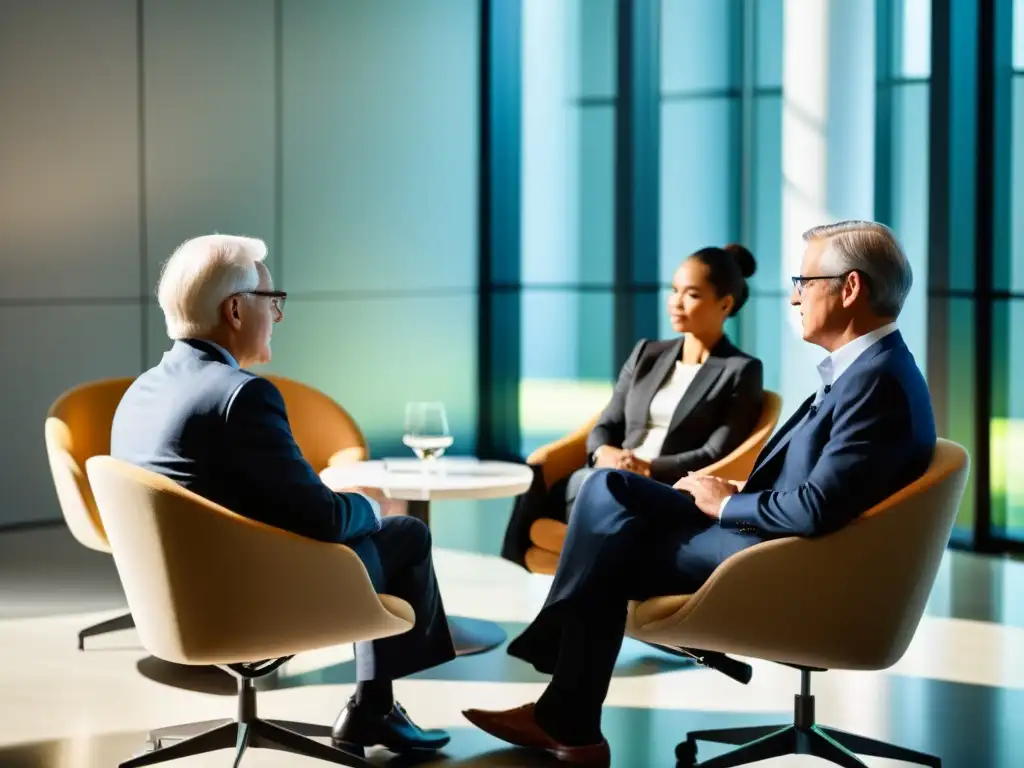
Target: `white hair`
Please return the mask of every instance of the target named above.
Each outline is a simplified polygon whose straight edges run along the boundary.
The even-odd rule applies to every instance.
[[[845,221],[816,227],[804,233],[804,240],[827,239],[828,246],[821,259],[821,268],[837,275],[857,271],[866,277],[869,304],[873,312],[880,317],[898,317],[913,284],[912,269],[901,244],[892,230],[880,223],[868,221]]]
[[[234,294],[258,289],[259,273],[256,265],[264,260],[267,254],[267,247],[264,241],[247,237],[214,234],[193,238],[180,245],[163,266],[157,290],[158,302],[164,314],[168,336],[173,340],[201,337],[213,331],[220,323],[220,307],[223,301]]]

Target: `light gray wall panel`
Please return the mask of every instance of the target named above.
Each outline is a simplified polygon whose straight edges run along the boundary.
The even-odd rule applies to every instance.
[[[271,250],[267,266],[276,267],[274,202],[275,186],[274,0],[148,0],[144,7],[148,273],[150,293],[155,289],[161,265],[181,242],[197,235],[215,232],[250,235],[266,240]]]
[[[140,309],[138,303],[119,305],[27,307],[0,306],[0,360],[9,361],[9,375],[4,377],[4,397],[0,399],[0,421],[4,432],[0,458],[0,486],[4,494],[4,503],[0,507],[0,526],[16,523],[58,519],[61,515],[46,457],[44,437],[44,422],[49,407],[63,391],[87,380],[139,374],[140,370]]]
[[[0,299],[56,297],[138,297],[140,287],[137,38],[135,2],[131,0],[4,0],[0,5],[0,265]]]
[[[149,300],[146,306],[147,312],[146,341],[146,366],[150,367],[158,364],[164,353],[170,348],[173,343],[167,336],[164,315],[155,300]]]
[[[291,291],[458,287],[476,287],[479,23],[476,0],[348,0],[285,0],[283,11],[283,235],[284,287]]]
[[[415,398],[440,398],[448,404],[458,453],[472,451],[476,416],[478,6],[474,0],[283,0],[283,25],[277,27],[274,0],[143,0],[140,19],[133,0],[0,0],[0,324],[0,353],[12,366],[0,412],[6,431],[0,473],[7,501],[0,511],[0,525],[60,518],[43,446],[44,413],[62,391],[86,380],[138,373],[142,364],[154,365],[169,346],[156,302],[138,303],[140,290],[152,297],[162,262],[182,240],[211,230],[263,237],[271,248],[270,267],[293,296],[275,338],[273,368],[320,386],[353,410],[379,451],[399,450],[404,403]],[[302,291],[345,291],[353,300],[302,300]]]
[[[367,435],[373,455],[413,455],[401,445],[405,403],[414,400],[443,400],[456,442],[451,452],[462,456],[473,451],[478,402],[476,389],[477,357],[476,295],[468,293],[459,295],[342,300],[313,300],[289,299],[284,320],[275,327],[272,343],[273,361],[265,369],[303,381],[326,392],[350,412]]]

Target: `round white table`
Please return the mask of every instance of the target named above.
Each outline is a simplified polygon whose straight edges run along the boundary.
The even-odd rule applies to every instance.
[[[335,490],[356,487],[380,489],[388,498],[407,502],[409,515],[430,524],[430,503],[437,500],[484,499],[514,497],[527,491],[533,480],[533,470],[525,464],[451,457],[429,462],[421,462],[413,458],[382,459],[329,466],[320,475],[326,485]],[[461,656],[488,651],[502,644],[507,636],[504,630],[494,622],[464,617],[449,617],[449,624],[457,654]]]

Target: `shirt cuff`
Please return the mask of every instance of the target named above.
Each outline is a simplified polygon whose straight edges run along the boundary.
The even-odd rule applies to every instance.
[[[728,496],[724,499],[723,499],[719,507],[718,514],[718,518],[720,521],[723,517],[726,507],[728,503],[732,496]]]
[[[377,521],[380,522],[382,518],[381,513],[380,506],[376,500],[364,494],[360,493],[358,495],[362,496],[367,502],[370,506]]]

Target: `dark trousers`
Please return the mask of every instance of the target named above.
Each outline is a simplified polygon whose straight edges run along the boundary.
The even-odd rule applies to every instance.
[[[666,485],[623,470],[597,470],[584,482],[572,513],[557,572],[541,613],[509,646],[509,653],[532,664],[539,671],[553,675],[546,697],[557,699],[561,711],[597,724],[625,632],[628,602],[660,595],[693,593],[707,579],[720,562],[733,553],[760,541],[756,536],[723,529],[698,510],[690,497]]]
[[[356,644],[357,681],[394,680],[438,665],[455,658],[455,652],[433,566],[429,528],[421,521],[411,517],[393,516],[382,519],[382,529],[371,537],[379,556],[385,581],[379,591],[403,599],[411,605],[415,613],[415,625],[408,632],[387,638]]]

